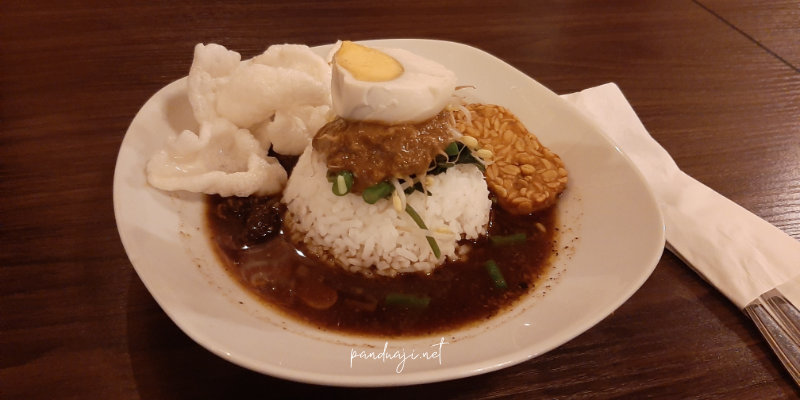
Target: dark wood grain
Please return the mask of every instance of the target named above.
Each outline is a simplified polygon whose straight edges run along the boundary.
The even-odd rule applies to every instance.
[[[700,0],[695,2],[757,43],[796,70],[800,70],[800,2],[789,0],[772,0],[766,5],[763,1],[753,0]]]
[[[439,398],[491,398],[503,396],[560,398],[657,397],[795,399],[800,393],[742,312],[669,253],[663,255],[653,275],[633,297],[607,319],[574,340],[536,359],[490,374],[449,382],[389,389],[347,389],[298,384],[250,372],[214,356],[181,333],[154,302],[134,272],[116,233],[111,197],[114,162],[125,130],[140,106],[160,87],[186,74],[195,42],[219,42],[250,57],[273,43],[323,44],[340,39],[427,37],[468,43],[498,56],[561,94],[612,81],[620,86],[654,137],[664,145],[685,171],[800,239],[800,80],[796,31],[776,29],[744,8],[729,7],[713,1],[503,1],[430,2],[205,2],[41,1],[0,3],[0,191],[5,194],[0,206],[0,398],[200,398],[262,396],[266,397]],[[758,4],[759,15],[769,15],[770,5]]]

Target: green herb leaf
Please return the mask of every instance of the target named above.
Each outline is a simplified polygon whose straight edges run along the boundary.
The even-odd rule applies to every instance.
[[[418,191],[422,193],[426,193],[421,182],[417,182],[412,186],[410,186],[404,189],[404,193],[408,195],[412,194],[414,191]],[[426,195],[431,196],[431,192],[429,190]],[[403,183],[402,179],[399,183]]]
[[[483,172],[485,172],[485,166],[474,157],[470,149],[461,142],[451,142],[445,149],[446,157],[441,154],[435,157],[429,168],[428,173],[430,175],[436,175],[444,172],[448,169],[458,164],[474,164]]]
[[[459,147],[457,142],[452,142],[444,149],[445,153],[449,156],[454,156],[458,155],[459,151]]]

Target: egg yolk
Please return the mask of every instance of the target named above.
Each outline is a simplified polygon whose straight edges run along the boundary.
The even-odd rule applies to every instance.
[[[403,66],[394,58],[378,50],[361,45],[348,41],[343,41],[339,50],[335,53],[334,58],[335,63],[349,72],[356,80],[372,82],[378,82],[389,81],[395,79],[403,74],[404,70]]]

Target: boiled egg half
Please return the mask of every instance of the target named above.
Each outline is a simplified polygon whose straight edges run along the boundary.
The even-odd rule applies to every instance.
[[[343,41],[334,54],[332,61],[332,80],[331,89],[333,110],[338,116],[349,120],[370,121],[390,124],[422,122],[438,114],[450,102],[455,90],[456,80],[455,74],[440,64],[402,49],[386,48],[372,48],[348,41]]]

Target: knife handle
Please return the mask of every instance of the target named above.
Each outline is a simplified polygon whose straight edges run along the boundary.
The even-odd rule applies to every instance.
[[[776,289],[772,289],[757,298],[745,307],[744,311],[752,320],[792,377],[796,384],[800,387],[800,313],[795,305],[788,300]]]

